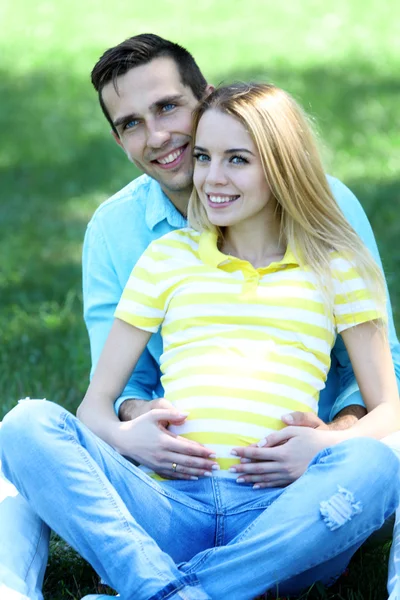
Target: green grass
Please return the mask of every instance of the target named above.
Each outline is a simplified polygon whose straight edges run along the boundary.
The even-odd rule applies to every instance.
[[[400,170],[400,146],[398,142],[400,41],[398,30],[396,0],[386,0],[384,11],[380,0],[294,0],[283,2],[264,0],[211,0],[193,3],[182,0],[154,0],[148,3],[83,0],[3,0],[0,6],[2,33],[0,41],[0,190],[0,294],[2,305],[0,316],[0,418],[22,397],[47,397],[74,410],[86,388],[90,363],[88,342],[82,318],[80,252],[86,224],[98,204],[138,174],[112,142],[89,82],[89,71],[104,49],[137,32],[152,31],[179,41],[193,52],[210,82],[257,78],[269,79],[291,91],[315,118],[322,138],[327,170],[347,183],[360,198],[373,224],[387,274],[397,324],[400,318],[400,284],[396,276],[400,267],[400,255],[396,250],[399,236]],[[56,600],[75,597],[92,589],[92,576],[83,563],[58,542],[53,544],[47,584],[47,597]],[[376,549],[370,561],[379,565],[375,576],[359,556],[339,590],[329,592],[313,590],[309,598],[382,600],[386,561]]]
[[[350,567],[329,590],[320,584],[315,585],[301,595],[297,600],[383,600],[387,597],[386,590],[386,569],[388,550],[388,545],[383,545],[376,548],[367,547],[360,549],[353,559]],[[86,594],[94,593],[115,594],[112,590],[99,584],[99,579],[87,563],[73,551],[61,540],[55,536],[51,539],[51,560],[48,568],[44,590],[45,600],[79,600]],[[256,599],[258,600],[272,600],[276,594],[267,594]],[[278,600],[284,600],[279,594],[279,588],[276,593]],[[219,600],[229,600],[229,598],[222,598]]]

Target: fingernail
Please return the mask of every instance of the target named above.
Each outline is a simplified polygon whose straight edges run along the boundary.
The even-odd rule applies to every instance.
[[[220,466],[217,464],[213,464],[212,466],[212,470],[220,470]]]
[[[230,467],[228,470],[229,472],[236,473],[237,471],[235,467]]]
[[[235,450],[231,450],[230,454],[236,456],[237,456],[237,452]]]
[[[257,443],[257,447],[262,447],[266,445],[267,441],[267,440],[268,439],[264,438],[262,439]]]
[[[216,458],[216,454],[214,453],[212,454],[211,454],[207,457],[212,458]]]
[[[240,477],[236,479],[237,484],[238,483],[241,483],[245,481],[244,478]]]
[[[196,476],[190,476],[190,480],[198,480],[198,477]]]
[[[251,459],[245,458],[241,458],[240,462],[243,463],[250,463],[251,461]]]
[[[177,416],[177,417],[181,418],[185,418],[191,413],[179,413]]]
[[[204,474],[205,477],[212,477],[212,473],[209,471],[205,471]]]
[[[288,423],[293,423],[294,421],[293,416],[289,414],[288,415],[284,415],[285,422]]]
[[[259,484],[255,484],[253,487],[253,489],[260,489],[260,485]]]

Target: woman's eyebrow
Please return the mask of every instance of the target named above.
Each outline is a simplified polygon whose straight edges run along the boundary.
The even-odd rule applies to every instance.
[[[229,149],[225,151],[226,154],[239,153],[246,153],[250,154],[254,156],[254,153],[249,150],[245,148],[232,148],[234,149]]]
[[[224,151],[225,154],[242,153],[246,153],[250,154],[254,156],[254,153],[249,150],[245,148],[232,148],[234,149],[229,149]],[[199,151],[205,152],[208,151],[207,149],[199,146],[195,145],[193,149]]]

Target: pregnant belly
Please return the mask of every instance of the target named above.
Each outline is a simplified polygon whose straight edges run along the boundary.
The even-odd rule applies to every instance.
[[[242,409],[246,407],[236,405],[236,408],[209,407],[193,408],[189,403],[179,403],[179,410],[190,414],[183,425],[179,426],[170,425],[169,430],[175,434],[203,445],[214,452],[221,470],[227,470],[231,466],[238,463],[239,459],[234,457],[231,452],[233,448],[247,446],[258,441],[270,433],[282,428],[284,425],[280,419],[282,415],[287,413],[287,409],[280,408],[278,412],[273,410],[274,416],[251,412]]]

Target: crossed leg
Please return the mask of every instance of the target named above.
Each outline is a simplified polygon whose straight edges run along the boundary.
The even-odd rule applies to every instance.
[[[337,570],[373,530],[378,528],[398,504],[397,486],[393,482],[398,476],[399,463],[390,450],[378,442],[366,439],[352,440],[326,450],[316,457],[303,477],[275,496],[274,501],[224,546],[215,548],[215,510],[204,493],[201,501],[176,489],[174,485],[159,485],[120,456],[65,410],[53,404],[33,401],[16,408],[7,416],[2,434],[7,450],[3,455],[5,472],[40,516],[86,558],[107,583],[120,592],[123,600],[134,599],[191,598],[196,599],[230,597],[234,600],[247,600],[276,585],[317,569],[323,580],[337,576]],[[377,499],[375,489],[383,490]]]

